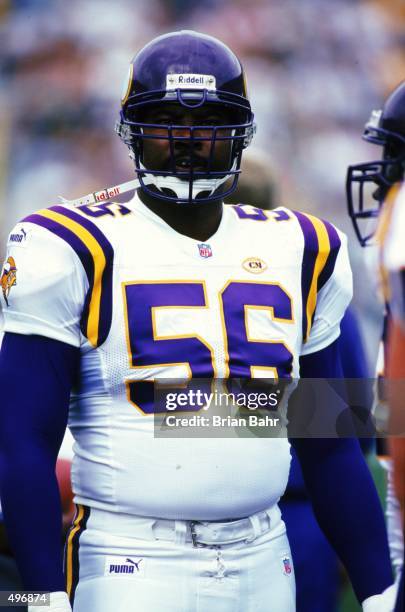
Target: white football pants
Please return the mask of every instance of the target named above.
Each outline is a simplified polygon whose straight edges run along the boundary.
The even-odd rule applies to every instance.
[[[277,506],[248,518],[237,521],[193,523],[189,521],[174,521],[132,516],[78,506],[78,513],[71,529],[66,548],[65,569],[67,577],[67,589],[70,594],[74,612],[295,612],[295,587],[294,572],[284,523]]]

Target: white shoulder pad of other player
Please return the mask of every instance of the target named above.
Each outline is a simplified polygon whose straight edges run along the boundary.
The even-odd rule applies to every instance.
[[[28,612],[72,612],[71,605],[67,593],[62,591],[58,592],[50,592],[50,605],[40,606],[28,606]]]
[[[393,584],[380,594],[372,596],[363,601],[362,606],[363,612],[392,612],[394,611],[396,595],[397,595],[397,584]]]

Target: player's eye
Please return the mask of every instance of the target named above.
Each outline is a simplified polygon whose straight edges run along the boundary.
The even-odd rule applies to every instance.
[[[217,115],[213,115],[203,119],[198,123],[203,126],[208,125],[215,125],[213,126],[221,125],[224,123],[223,119]]]
[[[153,121],[150,122],[161,125],[169,125],[174,123],[173,117],[170,116],[165,114],[166,115],[157,115],[159,116],[153,118]]]

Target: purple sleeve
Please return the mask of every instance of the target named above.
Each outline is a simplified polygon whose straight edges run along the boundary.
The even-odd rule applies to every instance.
[[[299,458],[306,487],[311,499],[319,524],[345,566],[357,597],[360,602],[370,596],[381,592],[393,582],[387,538],[383,512],[371,475],[362,455],[358,440],[350,438],[331,438],[329,439],[292,439],[291,442]],[[337,341],[325,349],[301,358],[301,376],[308,378],[339,378],[342,374]]]
[[[61,540],[62,527],[60,497],[55,472],[56,459],[66,428],[70,392],[78,366],[79,349],[58,341],[42,337],[5,333],[0,354],[0,387],[2,391],[2,400],[0,408],[0,492],[6,529],[17,563],[25,589],[30,590],[59,591],[65,589],[62,567]]]
[[[344,376],[349,379],[372,378],[367,361],[364,345],[359,325],[353,310],[349,307],[346,311],[341,323],[341,334],[339,337],[338,342]]]

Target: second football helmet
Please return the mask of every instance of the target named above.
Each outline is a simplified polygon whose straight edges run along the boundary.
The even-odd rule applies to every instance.
[[[179,203],[206,202],[218,199],[217,189],[228,180],[230,184],[225,187],[221,197],[228,195],[236,188],[240,167],[242,152],[250,143],[255,130],[253,113],[247,96],[244,72],[239,60],[227,46],[215,38],[192,31],[179,31],[158,37],[145,46],[132,60],[121,104],[120,119],[116,127],[116,131],[129,148],[142,189],[157,198]],[[231,120],[227,125],[157,125],[142,121],[142,115],[145,110],[167,103],[180,105],[186,111],[211,105],[225,109]],[[143,149],[146,139],[158,139],[167,141],[170,158],[167,170],[154,170],[144,166]],[[226,168],[215,169],[214,161],[216,146],[219,141],[228,141],[230,150],[229,163]],[[202,170],[195,162],[198,141],[208,141],[210,146],[206,166]],[[176,166],[175,148],[180,140],[186,143],[188,161],[184,171]]]
[[[382,159],[349,166],[347,173],[346,186],[348,211],[353,223],[356,234],[362,246],[368,244],[374,233],[364,222],[378,216],[382,204],[391,186],[403,180],[405,169],[405,81],[402,81],[390,95],[381,110],[373,111],[364,129],[363,138],[369,142],[383,147]],[[367,198],[366,189],[371,182],[376,186],[371,198]]]

